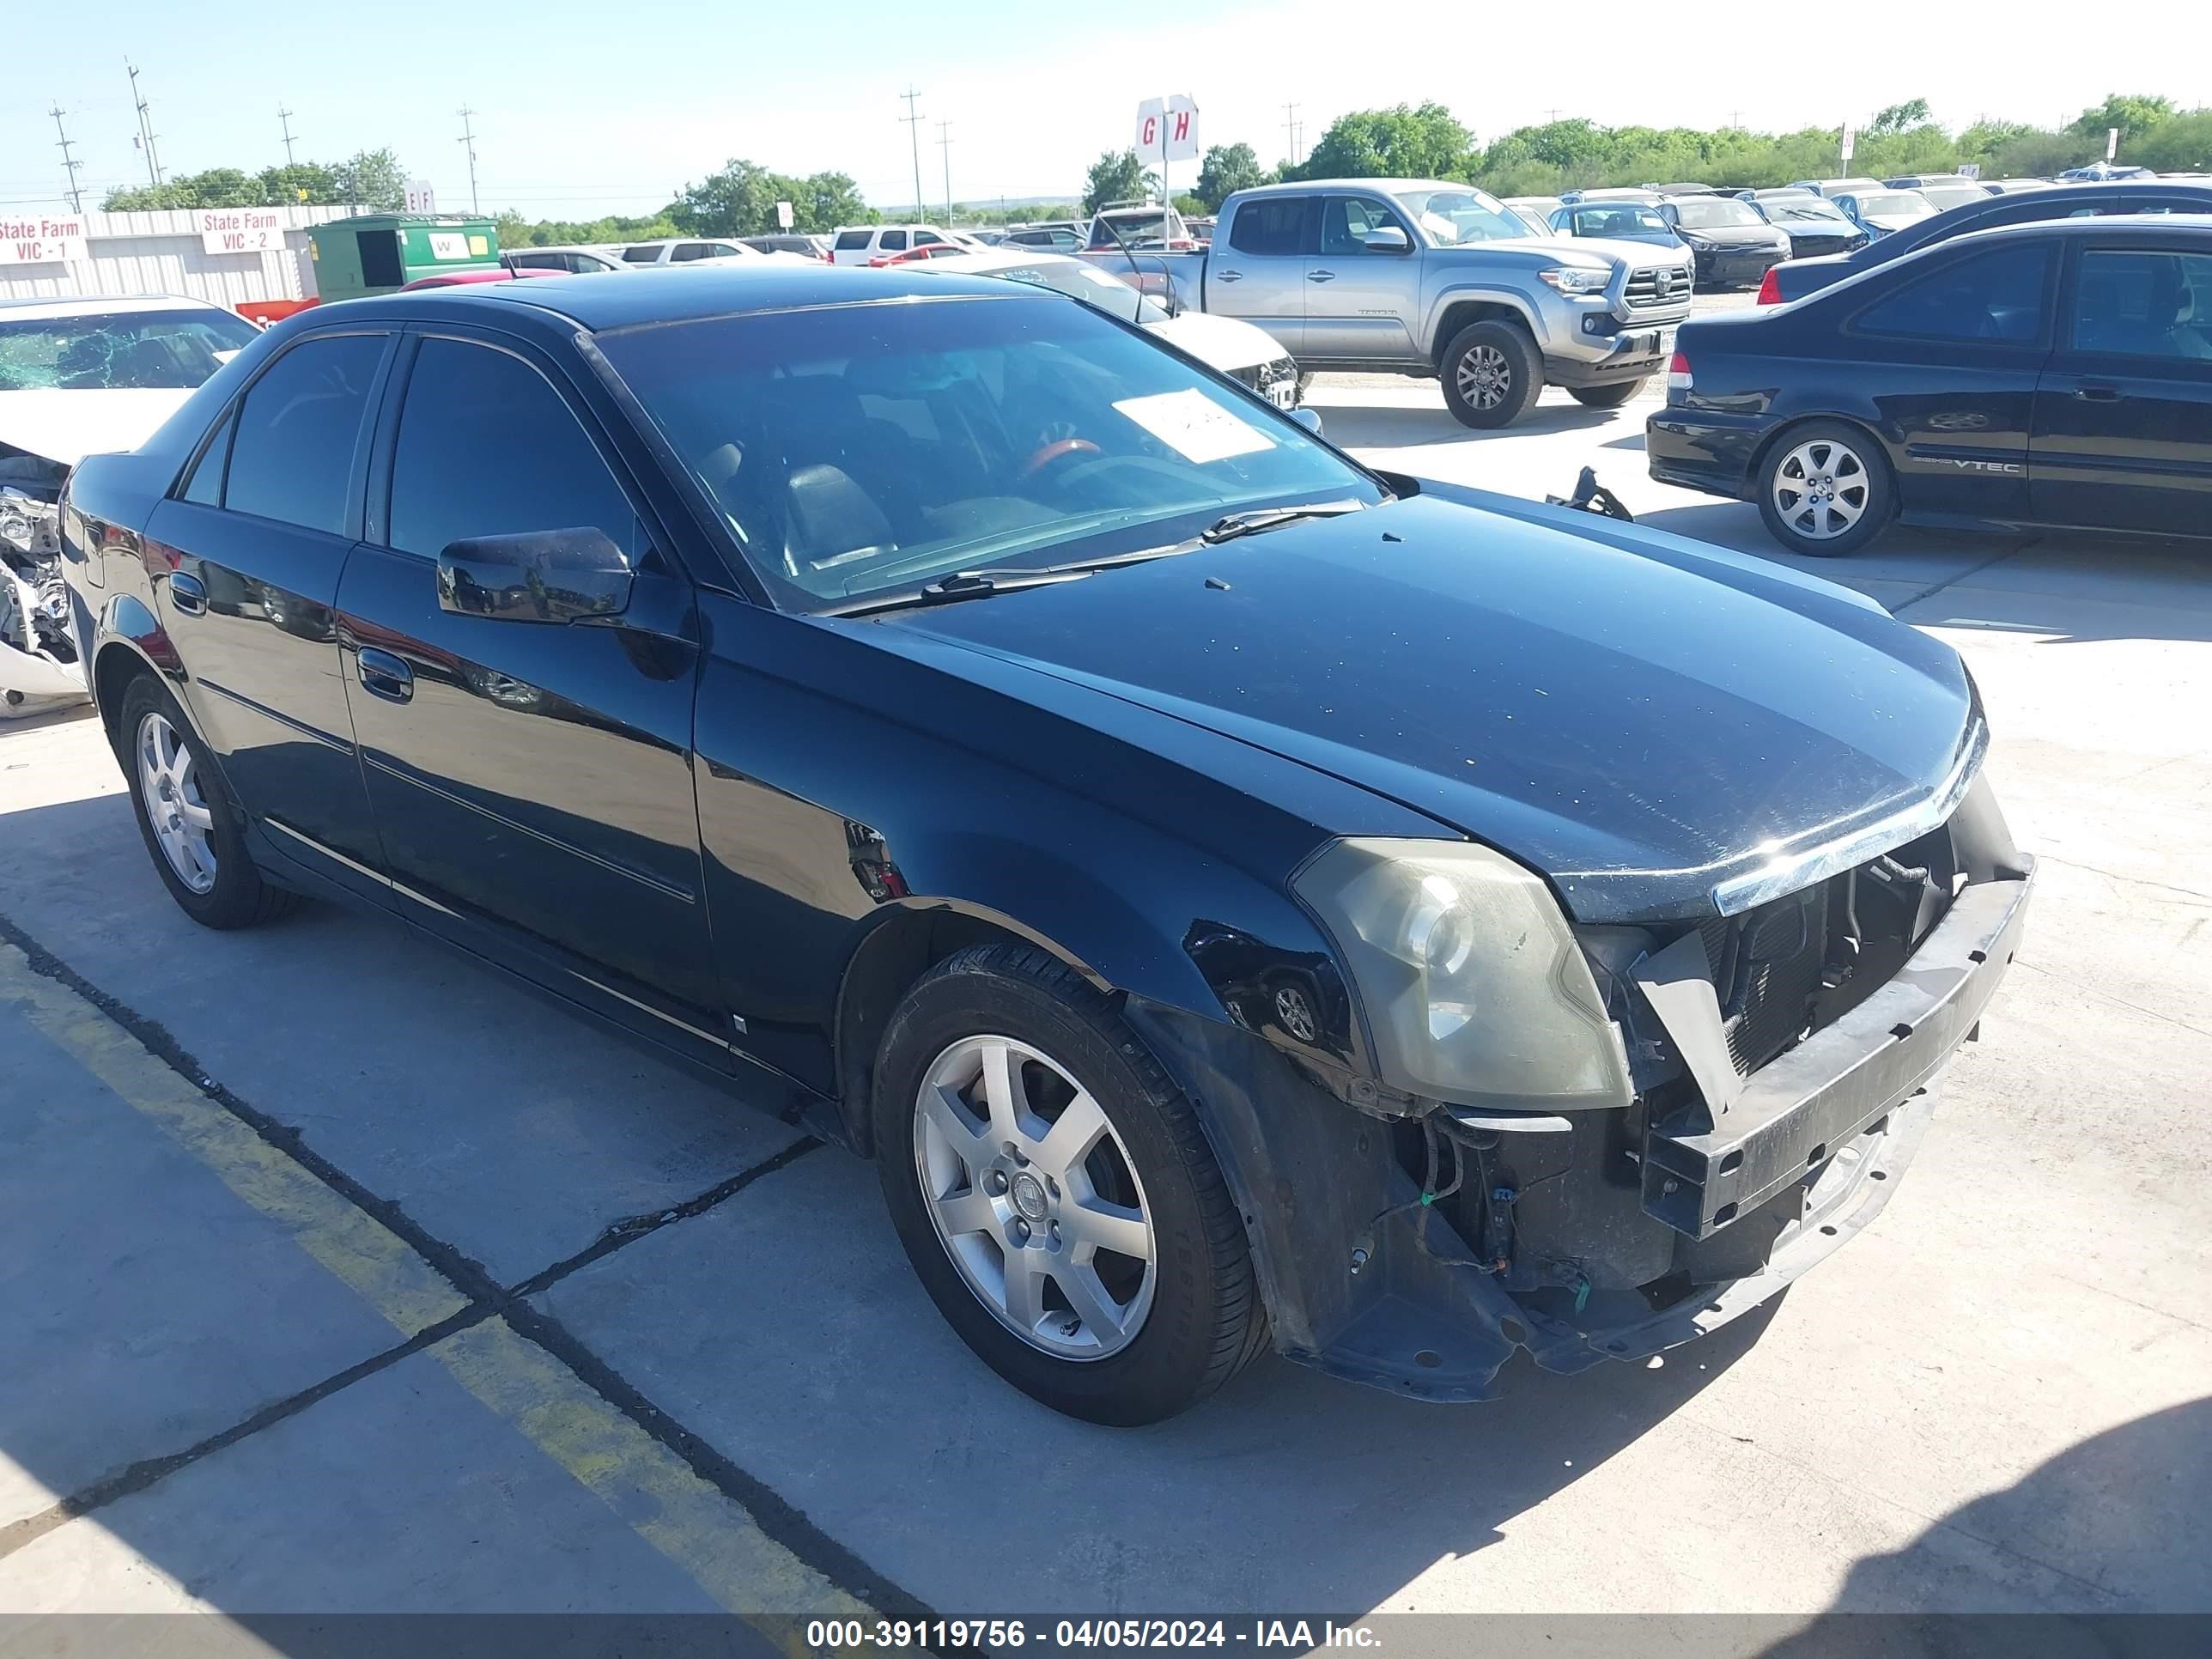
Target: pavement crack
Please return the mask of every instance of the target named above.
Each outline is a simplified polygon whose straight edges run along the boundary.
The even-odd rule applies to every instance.
[[[503,1294],[507,1299],[518,1300],[538,1295],[585,1267],[667,1225],[705,1212],[739,1193],[757,1180],[782,1169],[825,1143],[811,1135],[803,1136],[769,1157],[678,1206],[616,1221],[606,1227],[591,1245],[518,1283]]]
[[[2203,1037],[2212,1038],[2212,1031],[2177,1016],[2143,1005],[2116,994],[2100,986],[2066,975],[2024,959],[2016,959],[2015,965],[2080,991],[2126,1008],[2157,1021]]]
[[[2015,546],[2007,547],[1991,556],[1963,570],[1948,576],[1890,608],[1893,616],[1999,563],[2033,547],[2045,538],[2039,535],[2030,535]]]
[[[2054,854],[2039,851],[2037,856],[2051,862],[2096,875],[2118,884],[2140,886],[2166,893],[2199,905],[2212,905],[2212,894],[2148,878],[2122,873]]]

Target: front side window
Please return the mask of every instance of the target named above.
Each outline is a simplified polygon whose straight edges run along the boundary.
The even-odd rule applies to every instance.
[[[1368,248],[1365,239],[1373,233],[1387,228],[1404,231],[1404,226],[1390,210],[1372,198],[1352,197],[1327,198],[1322,214],[1321,251],[1325,255],[1356,255],[1373,253],[1388,256],[1390,250]]]
[[[1245,202],[1238,209],[1231,228],[1230,246],[1237,252],[1257,257],[1297,256],[1304,252],[1306,229],[1313,198],[1295,196],[1260,198]]]
[[[653,264],[659,262],[660,249],[658,244],[629,247],[622,256],[625,263],[638,264]]]
[[[386,344],[384,335],[357,335],[309,338],[285,352],[252,385],[237,418],[223,500],[224,507],[332,534],[343,531],[348,489],[371,386]]]
[[[1931,271],[1915,274],[1859,313],[1854,326],[1862,333],[1913,338],[1982,341],[1995,343],[2030,343],[2043,336],[2051,252],[2049,242],[2007,244],[1946,261]]]
[[[926,229],[918,231],[915,234],[915,243],[918,246],[942,244],[945,239],[931,231]]]
[[[881,251],[890,252],[904,251],[908,246],[907,233],[902,230],[891,230],[882,233],[880,246]]]
[[[409,379],[393,459],[388,540],[395,549],[433,557],[454,541],[492,535],[574,528],[598,528],[624,550],[635,550],[635,514],[604,460],[565,402],[537,369],[504,351],[446,338],[423,340]]]
[[[693,242],[676,245],[670,253],[670,263],[693,262],[709,257],[713,251],[708,244]]]
[[[183,389],[197,387],[255,338],[258,331],[234,313],[210,307],[194,307],[171,312],[143,311],[0,322],[0,391],[56,390]]]
[[[786,606],[813,611],[909,589],[959,569],[1036,566],[1160,545],[1191,536],[1229,512],[1265,505],[1382,499],[1376,483],[1291,422],[1089,307],[1012,291],[1006,296],[839,307],[611,331],[595,337]]]
[[[2071,345],[2077,351],[2212,363],[2212,256],[2172,251],[2090,249],[2082,253],[2071,323]]]

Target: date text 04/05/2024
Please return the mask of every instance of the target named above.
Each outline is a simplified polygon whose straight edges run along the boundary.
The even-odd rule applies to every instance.
[[[1250,1647],[1302,1652],[1318,1648],[1374,1648],[1381,1645],[1373,1630],[1362,1624],[1339,1625],[1329,1620],[1285,1619],[1243,1620],[1125,1618],[1067,1620],[810,1620],[805,1630],[806,1645],[819,1651],[875,1649],[995,1651],[1033,1646],[1043,1650]]]

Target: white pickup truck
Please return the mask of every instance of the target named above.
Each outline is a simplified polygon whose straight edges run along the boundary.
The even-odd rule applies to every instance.
[[[1136,270],[1147,292],[1170,291],[1180,307],[1251,321],[1277,338],[1304,370],[1347,369],[1439,377],[1452,414],[1471,428],[1505,427],[1528,408],[1546,383],[1559,385],[1589,407],[1617,408],[1668,364],[1675,325],[1689,314],[1693,274],[1688,252],[1633,243],[1546,237],[1490,195],[1463,184],[1396,179],[1289,182],[1235,193],[1225,200],[1208,251],[1087,252],[1085,257],[1108,269]]]

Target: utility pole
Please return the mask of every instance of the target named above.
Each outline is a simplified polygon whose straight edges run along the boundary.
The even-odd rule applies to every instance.
[[[1298,144],[1299,123],[1297,118],[1299,104],[1293,102],[1284,104],[1286,116],[1285,125],[1288,148],[1288,159],[1294,167],[1299,162]]]
[[[459,141],[464,144],[467,159],[471,193],[471,214],[480,214],[476,167],[477,155],[473,144],[473,136],[471,120],[474,111],[465,106],[455,113],[464,121],[464,134]]]
[[[283,127],[283,141],[287,153],[287,167],[293,165],[295,161],[294,149],[295,140],[289,129],[289,119],[293,112],[281,106],[278,112]]]
[[[950,180],[949,157],[949,129],[951,124],[948,121],[938,122],[939,141],[943,157],[945,179],[946,227],[950,228],[953,216],[953,200]]]
[[[156,137],[152,127],[149,102],[140,94],[138,87],[139,72],[126,57],[126,67],[131,86],[132,96],[138,122],[139,144],[146,156],[150,184],[158,189],[163,181],[156,145]]]
[[[82,213],[82,202],[77,174],[83,164],[71,156],[71,143],[62,120],[66,112],[57,104],[49,112],[55,120],[59,136],[58,143],[64,153],[64,162],[68,180],[67,193],[71,202],[73,212]]]
[[[920,95],[918,90],[910,88],[901,95],[908,106],[908,114],[898,118],[909,125],[910,146],[913,157],[915,211],[918,216],[922,210],[922,194],[919,171],[918,124],[921,118],[915,109],[915,102]]]

